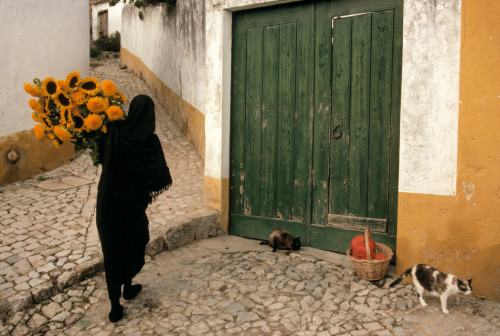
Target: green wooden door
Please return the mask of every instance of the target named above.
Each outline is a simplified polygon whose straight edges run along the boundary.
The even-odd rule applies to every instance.
[[[312,133],[314,81],[314,37],[313,33],[314,5],[308,4],[289,7],[281,7],[270,10],[258,10],[234,15],[232,85],[230,208],[230,233],[264,239],[275,227],[281,227],[305,238],[311,218]]]
[[[376,239],[395,248],[400,88],[402,1],[384,0],[367,2],[360,0],[343,0],[310,3],[242,13],[234,16],[231,156],[230,233],[264,239],[273,228],[281,227],[302,238],[304,244],[329,250],[345,252],[351,239],[367,226],[371,227]]]

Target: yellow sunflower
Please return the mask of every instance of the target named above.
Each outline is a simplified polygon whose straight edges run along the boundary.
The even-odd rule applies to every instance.
[[[108,100],[105,98],[97,97],[93,97],[88,100],[88,101],[86,105],[89,111],[93,113],[101,113],[105,111],[108,108],[109,104]]]
[[[84,104],[85,103],[87,99],[85,94],[83,92],[79,91],[76,91],[70,94],[71,99],[75,104],[80,105]]]
[[[35,125],[34,130],[33,128],[36,138],[40,140],[41,140],[45,138],[45,132],[43,128],[40,124],[36,124],[38,125]]]
[[[69,107],[62,107],[60,111],[60,118],[61,124],[66,125],[66,127],[71,127],[69,126],[73,123],[72,116],[72,110],[71,106]]]
[[[46,113],[40,113],[39,116],[39,120],[43,127],[50,129],[52,128],[52,124],[49,118]]]
[[[40,88],[38,86],[29,84],[30,83],[26,83],[25,82],[24,87],[25,92],[29,94],[34,97],[40,97],[42,96],[42,92]]]
[[[44,108],[46,113],[50,114],[51,113],[55,110],[57,106],[53,99],[51,98],[49,98],[46,102],[45,106]]]
[[[79,82],[79,86],[81,90],[85,93],[89,95],[94,95],[98,93],[99,91],[99,86],[98,79],[92,77],[88,77],[83,79]]]
[[[61,90],[59,90],[53,95],[55,104],[59,107],[67,107],[71,105],[71,101],[69,96],[68,95],[68,94]]]
[[[54,134],[50,133],[47,134],[47,135],[50,140],[52,140],[52,142],[56,148],[59,148],[62,143],[62,141],[57,138]]]
[[[107,115],[110,121],[118,120],[122,118],[124,114],[122,109],[120,107],[116,106],[110,106],[106,111],[106,115]]]
[[[114,98],[121,99],[125,104],[127,101],[127,100],[125,96],[118,90],[116,90],[115,94],[113,96]]]
[[[80,75],[78,71],[76,71],[67,75],[66,82],[69,87],[69,88],[73,89],[77,87],[78,82],[80,81]]]
[[[38,101],[34,99],[30,99],[29,102],[30,107],[35,111],[39,112],[43,112],[43,108],[39,101]]]
[[[71,90],[69,86],[66,81],[62,80],[58,80],[57,83],[62,91],[67,92],[69,92]]]
[[[55,126],[57,127],[54,127],[53,131],[56,137],[62,141],[62,142],[66,142],[71,140],[72,136],[72,134],[66,129],[60,126]]]
[[[59,87],[55,79],[51,77],[47,77],[43,82],[41,88],[43,94],[46,95],[51,96],[55,94],[58,91]]]
[[[112,81],[108,80],[103,80],[101,84],[101,88],[105,96],[112,96],[115,94],[116,90],[116,86]]]
[[[103,121],[101,117],[99,115],[91,114],[84,120],[84,124],[87,129],[92,131],[97,130],[103,125]]]

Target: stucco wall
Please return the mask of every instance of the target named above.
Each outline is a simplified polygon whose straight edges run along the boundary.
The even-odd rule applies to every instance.
[[[2,65],[0,69],[0,81],[4,84],[0,94],[0,99],[3,107],[0,111],[0,136],[28,129],[34,126],[28,104],[29,97],[25,92],[23,88],[24,83],[31,82],[36,77],[42,80],[47,76],[51,76],[57,79],[65,79],[68,73],[77,70],[84,76],[88,75],[89,63],[89,44],[88,0],[80,0],[69,1],[61,0],[46,0],[42,1],[16,0],[16,1],[0,1],[0,50],[2,50]]]
[[[458,97],[460,57],[460,0],[440,0],[436,1],[418,0],[404,0],[403,52],[400,155],[400,168],[399,191],[406,192],[443,195],[454,195],[456,190],[457,167]]]
[[[133,5],[126,5],[122,13],[121,54],[122,61],[148,83],[166,110],[194,144],[202,157],[205,155],[205,75],[205,27],[204,2],[195,0],[177,1],[176,7],[164,6],[140,8],[144,16],[144,21],[138,17],[139,10]]]
[[[144,20],[140,19],[138,15],[139,10],[133,5],[125,5],[123,13],[122,46],[137,57],[170,88],[197,109],[204,114],[205,84],[204,79],[205,46],[204,9],[203,2],[195,0],[179,1],[174,8],[164,7],[140,8],[144,15]]]
[[[92,6],[92,36],[93,40],[97,40],[99,38],[98,21],[98,14],[102,11],[108,11],[108,34],[110,35],[116,32],[121,33],[122,17],[122,11],[124,3],[121,1],[114,6],[109,6],[109,4],[106,0],[106,2],[99,3]]]
[[[39,154],[33,152],[33,148],[39,151],[41,147],[31,141],[38,141],[32,136],[26,136],[26,132],[30,132],[35,124],[31,117],[31,109],[28,104],[30,97],[24,90],[24,83],[31,82],[35,77],[42,80],[49,76],[64,80],[67,74],[78,70],[82,76],[89,76],[89,35],[88,0],[47,0],[41,1],[17,0],[15,1],[0,1],[0,50],[2,50],[2,65],[0,69],[0,80],[3,88],[0,92],[0,100],[2,104],[0,111],[0,184],[31,176],[36,171],[40,172],[42,167],[54,168],[52,161],[58,164],[69,159],[67,152],[61,159],[60,155],[43,157],[37,168],[28,164],[21,168],[7,164],[4,153],[14,146],[22,155],[20,162],[40,162],[37,160],[30,160],[27,156]],[[11,174],[14,169],[16,174]]]
[[[473,292],[475,296],[500,301],[500,246],[499,242],[500,228],[500,154],[499,112],[500,108],[500,28],[500,2],[493,0],[478,1],[470,0],[463,0],[461,10],[460,78],[457,147],[457,171],[455,195],[444,196],[409,193],[399,193],[399,207],[397,249],[397,272],[402,271],[413,263],[428,263],[464,278],[473,278]]]

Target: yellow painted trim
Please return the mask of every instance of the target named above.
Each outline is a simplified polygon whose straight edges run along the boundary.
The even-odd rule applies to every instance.
[[[225,178],[221,179],[204,176],[204,203],[207,207],[212,209],[219,210],[221,218],[220,221],[221,229],[228,233],[228,224],[229,202],[229,179]]]
[[[399,193],[398,206],[397,268],[398,275],[414,263],[425,263],[463,278],[473,278],[473,296],[500,302],[500,245],[498,240],[500,233],[500,148],[499,116],[500,106],[500,27],[500,2],[496,0],[475,1],[471,0],[462,0],[460,87],[459,127],[458,134],[457,191],[455,196],[439,196],[404,193]]]
[[[6,184],[32,177],[43,172],[52,170],[69,162],[75,155],[74,148],[71,143],[65,143],[60,148],[56,148],[48,138],[41,141],[35,137],[33,130],[23,131],[0,137],[0,185]],[[6,154],[11,149],[15,149],[20,155],[19,161],[15,164],[11,164],[6,158]]]
[[[205,116],[198,110],[186,101],[178,94],[161,81],[161,79],[146,66],[141,59],[133,54],[122,46],[121,49],[121,59],[124,64],[142,79],[144,79],[164,108],[191,142],[193,143],[203,160],[205,156]],[[133,96],[128,99],[131,100]]]

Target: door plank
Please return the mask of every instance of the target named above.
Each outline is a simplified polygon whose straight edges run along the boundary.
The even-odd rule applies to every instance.
[[[311,204],[312,156],[312,124],[314,112],[314,50],[313,21],[314,5],[305,6],[301,17],[298,21],[297,36],[297,66],[296,71],[297,73],[296,88],[295,141],[294,145],[295,151],[294,195],[293,210],[293,220],[306,222],[310,222]]]
[[[310,235],[311,237],[311,241],[314,242],[314,247],[324,250],[332,251],[342,253],[346,253],[347,249],[350,248],[350,243],[353,238],[358,235],[363,235],[365,231],[357,230],[351,230],[343,228],[338,228],[329,226],[311,225]],[[375,242],[384,244],[388,246],[395,252],[396,250],[396,237],[385,234],[374,232],[370,236]]]
[[[355,216],[348,216],[332,214],[328,214],[328,225],[331,226],[347,228],[352,229],[364,229],[368,227],[374,232],[386,232],[387,221],[386,219],[372,218],[367,218]]]
[[[392,58],[393,22],[393,11],[372,13],[371,78],[370,107],[370,132],[369,143],[368,194],[367,217],[386,218],[388,214],[388,194],[390,155],[389,157],[390,139],[391,111],[392,99],[391,98]]]
[[[245,15],[237,15],[235,18],[233,46],[232,86],[231,103],[231,137],[230,160],[231,185],[230,188],[230,208],[232,212],[243,213],[243,201],[245,172],[244,165],[244,142],[245,119],[246,115],[245,111],[246,97],[246,40]]]
[[[332,75],[332,120],[330,138],[341,135],[338,139],[333,139],[331,144],[330,177],[330,209],[329,213],[342,214],[347,215],[348,201],[349,175],[350,110],[351,106],[351,40],[352,18],[334,19],[333,28]]]
[[[278,89],[279,47],[280,31],[279,26],[264,27],[263,56],[263,70],[262,115],[262,154],[260,188],[260,211],[256,215],[273,218],[276,217],[276,181],[277,169],[276,165],[277,137],[277,121]]]
[[[244,199],[244,213],[250,215],[259,213],[260,209],[261,183],[260,183],[262,136],[262,72],[263,50],[263,28],[253,28],[247,30],[247,43],[248,47],[247,52],[247,61],[246,72],[247,70],[246,99],[245,146],[245,155],[244,160],[245,168]]]
[[[320,19],[316,27],[316,41],[315,52],[316,56],[315,69],[315,106],[314,123],[313,146],[313,161],[312,208],[312,223],[327,223],[329,191],[329,167],[328,163],[330,159],[330,141],[331,95],[331,33],[331,25],[324,25]]]
[[[291,220],[293,203],[295,154],[294,145],[294,124],[296,111],[295,106],[296,78],[295,73],[297,64],[296,59],[297,46],[296,45],[296,23],[285,24],[280,26],[279,53],[279,84],[280,82],[279,96],[277,142],[277,168],[276,217],[280,219]]]
[[[370,64],[371,14],[352,17],[352,57],[351,80],[351,109],[350,132],[350,155],[348,205],[348,214],[363,217],[367,217],[367,195],[368,173],[367,157],[368,153],[369,111],[370,72],[369,71]]]
[[[235,235],[264,240],[268,239],[269,235],[274,229],[281,228],[289,232],[293,237],[301,237],[301,242],[305,247],[305,238],[307,235],[308,228],[303,222],[280,220],[262,217],[238,215],[236,214],[230,214],[230,221],[235,224],[230,226],[230,234]]]

